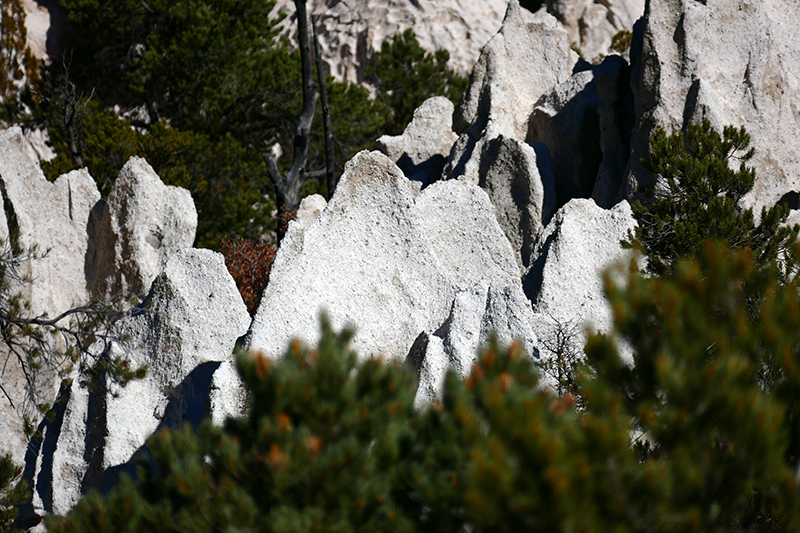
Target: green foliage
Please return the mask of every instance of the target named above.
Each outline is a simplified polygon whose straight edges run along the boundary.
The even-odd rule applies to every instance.
[[[81,84],[95,87],[104,102],[122,104],[127,110],[143,105],[152,123],[162,117],[169,118],[173,126],[180,129],[203,129],[213,138],[229,131],[232,124],[262,129],[273,128],[286,111],[283,107],[294,98],[294,87],[299,79],[298,57],[272,45],[275,37],[274,22],[267,17],[275,1],[197,0],[187,3],[153,0],[144,5],[137,0],[123,0],[111,3],[88,0],[66,0],[70,20],[75,26],[76,34],[73,42],[75,75]]]
[[[25,89],[36,88],[39,79],[38,66],[37,62],[27,45],[27,31],[25,25],[25,13],[20,0],[5,0],[0,8],[0,100],[7,99],[16,100]]]
[[[609,49],[625,56],[630,50],[633,35],[631,31],[627,30],[621,30],[612,37],[611,45]]]
[[[800,406],[800,375],[797,336],[800,319],[796,282],[782,285],[775,266],[764,268],[748,248],[731,252],[725,245],[708,241],[701,247],[697,259],[680,261],[662,278],[641,277],[633,264],[624,284],[616,285],[607,277],[607,292],[615,320],[615,335],[627,342],[634,352],[633,366],[624,363],[617,354],[614,339],[596,335],[589,342],[586,350],[591,369],[598,375],[583,388],[590,417],[603,416],[602,403],[615,404],[632,422],[645,483],[639,498],[647,498],[650,504],[635,511],[642,520],[673,530],[722,531],[733,529],[794,531],[799,526],[797,472],[800,438],[797,423]],[[754,317],[742,286],[753,285],[763,294]]]
[[[368,78],[377,89],[377,98],[392,109],[393,119],[387,130],[389,134],[396,135],[401,134],[413,117],[413,113],[427,98],[437,95],[444,96],[457,103],[467,86],[467,79],[447,68],[450,53],[441,48],[433,54],[426,52],[419,44],[412,28],[403,33],[383,42],[380,51],[374,58],[374,65],[368,70]]]
[[[246,236],[259,241],[275,227],[272,204],[262,154],[277,142],[290,155],[300,102],[300,56],[276,39],[275,21],[268,18],[274,1],[195,0],[189,4],[157,0],[143,4],[139,1],[99,2],[92,0],[66,0],[72,26],[70,76],[86,93],[95,92],[82,118],[85,163],[106,194],[123,163],[133,154],[146,158],[166,184],[183,186],[191,191],[198,210],[197,246],[218,249],[220,236]],[[339,171],[351,156],[382,134],[390,110],[370,99],[363,88],[335,82],[327,78]],[[49,121],[49,133],[59,157],[45,169],[51,179],[74,168],[66,137],[59,124],[60,102],[54,97],[44,112]],[[307,169],[324,166],[321,116],[317,113]],[[315,180],[308,181],[304,193],[324,192]],[[280,163],[285,167],[292,162],[284,158]]]
[[[713,128],[705,118],[701,124],[689,124],[685,135],[678,132],[669,135],[662,129],[655,130],[651,137],[651,155],[649,161],[642,161],[654,175],[655,183],[648,191],[650,197],[648,206],[638,202],[632,207],[638,226],[627,243],[641,246],[648,261],[647,270],[658,275],[669,272],[678,259],[696,255],[707,238],[725,242],[734,250],[745,247],[751,247],[758,263],[765,265],[778,258],[790,260],[792,245],[797,237],[798,229],[782,227],[788,216],[788,209],[782,205],[762,210],[760,223],[755,224],[752,209],[740,209],[739,202],[753,187],[756,173],[745,164],[753,155],[753,149],[748,150],[750,139],[744,128],[725,127],[721,137]],[[738,170],[731,168],[732,162],[739,162]]]
[[[239,368],[250,395],[250,411],[217,430],[206,423],[197,431],[162,432],[148,442],[153,455],[140,463],[138,481],[126,480],[108,496],[88,495],[65,519],[52,518],[47,526],[54,532],[255,530],[262,531],[719,531],[796,531],[800,523],[800,496],[796,474],[800,456],[800,368],[798,364],[800,311],[795,282],[783,286],[776,269],[759,265],[749,248],[731,252],[725,245],[708,242],[694,259],[680,261],[662,278],[644,277],[632,264],[621,283],[605,282],[616,323],[611,336],[593,335],[587,346],[588,363],[578,378],[586,405],[577,410],[570,395],[559,399],[541,388],[535,364],[515,345],[503,351],[493,341],[480,355],[465,383],[452,373],[446,377],[442,402],[416,412],[413,408],[414,378],[405,366],[372,360],[360,363],[346,347],[348,334],[336,335],[326,328],[318,350],[307,351],[295,343],[280,362],[239,354]],[[741,287],[755,284],[763,295],[754,321]],[[621,360],[616,347],[621,339],[634,351],[634,367]]]
[[[147,131],[134,130],[128,121],[120,118],[113,112],[100,109],[97,102],[89,101],[83,119],[83,127],[88,134],[85,140],[85,160],[91,174],[98,183],[103,194],[107,195],[119,171],[128,159],[135,155],[145,158],[167,185],[180,186],[190,190],[198,210],[198,226],[196,243],[198,247],[217,248],[220,234],[260,234],[272,224],[268,208],[254,209],[255,206],[270,205],[259,187],[260,169],[252,165],[258,154],[240,143],[231,133],[213,142],[206,133],[180,130],[172,127],[163,119],[149,127]],[[62,148],[55,159],[41,164],[45,173],[51,180],[73,169],[73,162],[66,150],[66,140],[62,130],[53,127],[51,141]]]
[[[16,533],[20,530],[14,527],[14,523],[18,513],[16,506],[25,502],[28,498],[27,486],[24,480],[19,480],[22,470],[19,466],[15,465],[10,455],[7,454],[0,457],[0,532],[5,533]]]

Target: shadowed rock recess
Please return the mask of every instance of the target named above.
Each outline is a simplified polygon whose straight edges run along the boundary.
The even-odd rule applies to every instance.
[[[107,200],[102,201],[92,178],[82,169],[47,183],[19,127],[0,132],[0,236],[18,246],[51,250],[23,265],[36,281],[25,292],[35,313],[57,313],[97,295],[120,301],[138,297],[142,303],[117,323],[106,356],[123,355],[150,368],[146,378],[122,388],[87,390],[50,372],[37,382],[38,392],[54,398],[52,417],[34,419],[40,433],[29,442],[22,430],[20,406],[27,391],[17,361],[10,357],[0,376],[16,407],[0,397],[0,443],[24,468],[35,498],[27,512],[66,513],[89,488],[109,489],[146,449],[145,440],[156,430],[210,417],[216,424],[244,409],[245,399],[232,360],[235,345],[279,359],[293,338],[312,345],[319,339],[319,315],[326,312],[334,328],[355,327],[352,347],[362,356],[402,359],[419,373],[418,407],[438,399],[447,369],[466,377],[480,345],[494,332],[503,344],[517,339],[533,359],[550,356],[542,344],[559,324],[573,324],[580,338],[587,327],[607,331],[612,317],[602,293],[601,273],[630,255],[619,243],[635,225],[630,206],[638,185],[652,180],[640,164],[653,128],[681,129],[692,121],[709,118],[715,126],[744,125],[752,135],[758,179],[746,205],[772,205],[781,198],[796,209],[800,185],[800,69],[800,39],[794,27],[800,8],[796,0],[720,1],[552,1],[533,14],[511,0],[504,12],[495,3],[410,1],[364,2],[363,9],[349,10],[351,2],[309,2],[320,18],[325,59],[343,58],[337,76],[358,79],[354,72],[391,27],[419,29],[423,44],[455,48],[459,33],[480,10],[485,18],[456,62],[472,72],[468,88],[457,106],[440,97],[426,100],[402,135],[378,139],[374,151],[363,151],[350,160],[329,203],[317,195],[304,200],[280,247],[258,310],[251,320],[219,253],[191,248],[198,218],[188,191],[164,185],[145,160],[133,158],[122,169]],[[571,48],[577,44],[590,60],[607,53],[612,34],[633,29],[632,49],[589,64]],[[371,33],[365,29],[378,12],[390,28]],[[438,23],[415,25],[420,16],[435,12]]]

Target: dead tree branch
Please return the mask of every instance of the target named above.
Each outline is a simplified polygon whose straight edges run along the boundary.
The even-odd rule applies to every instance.
[[[288,221],[299,206],[301,187],[306,178],[305,170],[308,154],[309,141],[316,104],[317,96],[316,88],[313,76],[313,67],[309,34],[308,19],[305,0],[294,0],[298,24],[298,37],[301,56],[303,107],[299,118],[293,145],[293,160],[289,171],[286,176],[281,173],[272,155],[268,150],[264,155],[268,176],[276,192],[276,205],[279,219],[278,236],[279,243],[285,233]]]
[[[326,167],[326,180],[328,201],[332,196],[336,187],[334,151],[334,142],[327,93],[327,89],[317,29],[317,15],[312,15],[311,20],[315,55],[322,109],[323,124],[325,139]]]

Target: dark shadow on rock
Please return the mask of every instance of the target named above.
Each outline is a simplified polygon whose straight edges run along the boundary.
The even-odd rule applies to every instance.
[[[34,435],[29,442],[25,457],[22,478],[27,482],[28,486],[36,491],[41,498],[44,511],[51,512],[53,497],[52,493],[53,463],[53,457],[61,431],[66,406],[70,398],[70,380],[64,380],[61,384],[56,401],[38,426]],[[23,521],[30,517],[34,516],[34,509],[31,501],[19,507],[18,521]],[[41,458],[40,467],[37,472],[37,464]]]
[[[166,428],[173,430],[178,429],[188,423],[195,429],[205,417],[209,417],[209,396],[214,372],[219,368],[221,362],[206,362],[195,368],[173,391],[163,416],[154,434]],[[102,492],[106,494],[112,490],[118,483],[123,473],[135,478],[137,464],[141,461],[147,461],[151,453],[146,443],[135,452],[128,462],[107,469],[102,475]]]
[[[540,224],[542,220],[533,220],[538,216],[544,219],[549,213],[536,213],[528,207],[537,203],[533,195],[536,188],[534,180],[545,181],[541,175],[537,175],[526,165],[526,156],[522,148],[523,142],[501,135],[484,143],[480,157],[479,176],[478,185],[486,191],[495,207],[496,213],[503,229],[513,246],[518,245],[523,266],[527,266],[535,241],[534,229]],[[511,226],[504,224],[502,220],[508,220]]]
[[[445,167],[447,170],[447,178],[457,177],[464,174],[465,168],[473,153],[477,142],[471,135],[466,134],[462,134],[454,144],[448,157]],[[455,160],[456,154],[460,154],[460,158]]]
[[[420,182],[423,189],[438,180],[442,174],[445,166],[446,160],[444,156],[440,154],[436,154],[421,163],[414,164],[408,154],[404,154],[397,162],[397,165],[410,180]]]
[[[534,259],[528,272],[523,281],[523,290],[530,301],[535,306],[537,302],[542,288],[543,278],[543,271],[551,245],[558,232],[555,231],[550,233],[541,247],[539,255]]]
[[[429,341],[429,335],[423,331],[417,337],[411,347],[405,361],[414,371],[415,373],[419,374],[422,368],[424,361]]]
[[[800,193],[794,191],[790,191],[782,196],[778,202],[777,201],[778,205],[782,205],[787,207],[792,210],[800,209]]]
[[[101,260],[98,256],[98,246],[101,240],[101,227],[106,201],[101,199],[97,201],[91,210],[87,221],[86,228],[88,238],[87,249],[84,262],[84,275],[86,282],[86,286],[90,293],[93,293],[99,282],[98,262]]]

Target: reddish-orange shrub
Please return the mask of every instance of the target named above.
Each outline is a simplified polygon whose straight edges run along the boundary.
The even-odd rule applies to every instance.
[[[234,280],[251,316],[254,314],[268,279],[269,272],[277,250],[275,245],[268,243],[257,243],[242,237],[235,237],[232,241],[223,236],[220,240],[220,244],[227,268]]]

